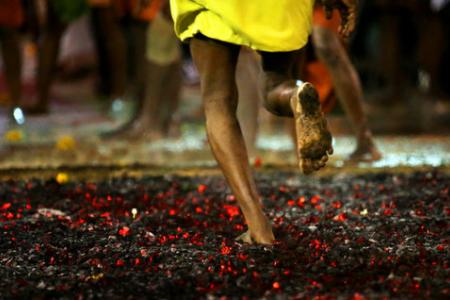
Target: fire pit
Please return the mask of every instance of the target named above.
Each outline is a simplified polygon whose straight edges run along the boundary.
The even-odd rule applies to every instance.
[[[450,175],[435,171],[410,174],[392,174],[336,175],[324,178],[306,178],[290,172],[273,172],[256,174],[265,210],[273,222],[277,243],[271,247],[238,244],[233,239],[246,229],[235,199],[220,176],[188,177],[177,176],[121,177],[95,182],[55,180],[12,180],[0,182],[0,298],[55,299],[75,299],[193,298],[272,298],[357,299],[390,298],[394,299],[449,298],[449,230],[450,202],[449,189]]]

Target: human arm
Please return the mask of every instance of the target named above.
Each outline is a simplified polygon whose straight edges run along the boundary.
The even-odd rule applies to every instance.
[[[338,10],[341,16],[341,24],[339,28],[339,32],[342,36],[347,37],[354,31],[356,23],[357,14],[358,0],[320,0],[324,8],[327,18],[331,18],[333,10],[336,9]]]

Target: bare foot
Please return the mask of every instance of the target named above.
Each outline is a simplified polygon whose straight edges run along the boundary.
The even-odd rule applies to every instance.
[[[347,161],[349,163],[367,162],[371,162],[376,161],[381,159],[382,155],[376,146],[373,139],[372,134],[368,129],[359,131],[361,132],[357,136],[357,146],[353,153],[349,157]]]
[[[162,133],[154,130],[148,124],[148,122],[145,122],[139,119],[134,119],[121,126],[118,128],[101,134],[101,137],[105,139],[126,139],[132,141],[140,140],[141,141],[154,141],[163,138]]]
[[[348,161],[357,163],[360,162],[372,162],[380,160],[382,157],[381,153],[378,150],[374,145],[373,147],[369,147],[359,148],[359,147],[349,156]]]
[[[128,131],[124,133],[124,138],[131,140],[150,141],[154,142],[154,141],[162,139],[165,136],[159,131],[152,128],[155,127],[150,124],[152,123],[141,119],[136,119],[131,126]]]
[[[271,245],[275,239],[273,234],[271,225],[267,218],[263,215],[261,215],[260,218],[252,218],[248,220],[249,228],[246,232],[242,234],[236,238],[237,241],[241,241],[245,243],[254,244],[254,243],[258,244]],[[253,230],[249,229],[254,228]]]
[[[378,149],[373,142],[372,140],[370,143],[358,143],[358,145],[354,152],[349,156],[348,161],[356,163],[361,162],[372,162],[380,160],[382,157],[382,155]]]
[[[107,140],[119,138],[124,138],[132,127],[135,121],[135,119],[128,121],[124,124],[119,126],[120,127],[111,130],[100,133],[100,137],[103,139]]]
[[[272,245],[275,239],[271,230],[269,235],[265,237],[261,236],[253,237],[249,230],[248,230],[236,238],[236,242],[237,241],[249,244],[257,244],[268,245]]]
[[[299,166],[304,174],[309,174],[325,166],[329,155],[333,154],[332,141],[332,137],[327,127],[326,119],[321,111],[320,104],[317,92],[313,85],[307,82],[302,84],[291,98],[291,106],[294,114],[296,135],[297,139],[297,151],[299,158]]]
[[[249,231],[247,231],[237,237],[236,240],[237,241],[249,244],[253,244],[254,243],[253,239],[252,239]]]

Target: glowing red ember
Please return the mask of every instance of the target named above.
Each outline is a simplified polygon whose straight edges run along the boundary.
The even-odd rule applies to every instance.
[[[221,249],[221,254],[225,255],[229,255],[231,252],[232,248],[227,246],[223,246]]]
[[[4,203],[1,208],[2,210],[6,210],[11,207],[11,203],[7,202],[8,203]]]
[[[122,259],[118,259],[116,262],[116,266],[120,267],[125,265],[125,263]]]
[[[261,157],[256,157],[254,161],[254,167],[257,168],[261,167],[262,165],[262,161]]]
[[[206,185],[202,184],[200,184],[197,189],[198,192],[200,193],[204,193],[206,191],[207,187]]]
[[[239,208],[236,206],[228,205],[224,205],[224,207],[227,213],[230,217],[233,217],[239,215]]]
[[[121,228],[118,232],[118,234],[124,237],[130,234],[130,230],[129,227],[125,226]]]

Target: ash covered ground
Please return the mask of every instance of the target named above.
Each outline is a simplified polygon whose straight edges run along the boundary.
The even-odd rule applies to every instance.
[[[449,219],[450,215],[449,174],[434,171],[409,174],[389,174],[339,175],[323,178],[306,178],[290,172],[276,172],[257,174],[257,180],[265,210],[273,221],[277,242],[273,247],[239,244],[233,239],[246,229],[236,202],[222,177],[198,177],[162,176],[137,178],[123,177],[95,182],[74,181],[61,184],[54,180],[0,181],[0,298],[57,299],[137,299],[150,298],[159,299],[240,298],[389,299],[448,299],[450,295],[449,278]]]

